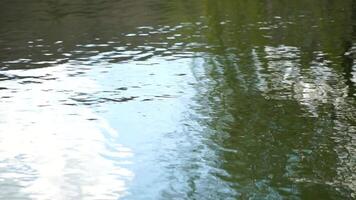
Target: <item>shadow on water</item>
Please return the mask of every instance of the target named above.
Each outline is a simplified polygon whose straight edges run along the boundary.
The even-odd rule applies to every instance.
[[[109,1],[68,0],[54,1],[38,0],[26,2],[16,0],[0,2],[0,188],[0,198],[9,199],[67,198],[86,199],[287,199],[355,199],[355,144],[356,120],[355,89],[356,83],[355,2],[351,0],[339,1],[334,0],[314,2],[305,0],[297,1],[275,0],[243,1],[225,0],[183,1],[179,0]]]

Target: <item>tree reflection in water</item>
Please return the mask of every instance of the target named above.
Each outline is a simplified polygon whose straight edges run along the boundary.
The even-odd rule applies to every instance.
[[[353,60],[354,51],[352,46],[342,46],[346,43],[352,44],[355,36],[353,26],[349,25],[356,22],[352,19],[354,3],[345,0],[341,5],[335,2],[321,2],[322,9],[316,12],[312,2],[303,1],[289,2],[284,7],[282,1],[250,2],[206,1],[207,19],[208,29],[205,33],[207,45],[216,46],[213,51],[215,55],[209,54],[204,59],[204,72],[198,72],[199,67],[192,66],[198,79],[203,80],[197,88],[199,94],[196,98],[200,106],[194,108],[209,120],[201,120],[203,124],[215,132],[208,136],[219,145],[221,150],[218,158],[221,162],[225,173],[219,178],[230,183],[231,188],[238,192],[237,196],[244,197],[281,199],[286,193],[291,198],[295,197],[331,199],[346,197],[351,198],[355,190],[355,136],[354,138],[356,113],[354,88],[356,83],[350,74],[354,74],[356,69]],[[339,9],[331,9],[339,5]]]

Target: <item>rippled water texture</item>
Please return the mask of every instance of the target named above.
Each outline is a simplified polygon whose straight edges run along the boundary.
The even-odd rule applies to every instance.
[[[0,5],[0,199],[66,200],[159,199],[272,199],[336,199],[343,200],[356,198],[356,92],[356,1],[350,0],[291,1],[283,0],[257,0],[253,1],[233,0],[76,0],[1,0]]]

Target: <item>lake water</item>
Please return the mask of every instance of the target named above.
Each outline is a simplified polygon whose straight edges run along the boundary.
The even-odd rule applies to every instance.
[[[232,0],[104,0],[1,0],[0,5],[0,200],[30,200],[196,199],[209,200],[248,199],[255,200],[264,199],[277,200],[282,199],[339,200],[356,199],[356,1],[350,0],[291,1],[283,0],[258,0],[252,1]]]

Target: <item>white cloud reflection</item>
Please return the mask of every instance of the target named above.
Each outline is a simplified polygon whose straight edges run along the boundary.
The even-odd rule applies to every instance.
[[[107,122],[88,107],[71,105],[70,95],[77,92],[94,93],[99,87],[96,82],[85,77],[77,76],[73,77],[69,74],[71,65],[62,65],[57,67],[18,71],[8,71],[6,76],[13,78],[8,81],[2,81],[2,86],[6,87],[6,90],[0,90],[2,97],[9,96],[0,100],[0,163],[0,198],[41,199],[116,199],[126,194],[126,183],[135,175],[129,170],[120,166],[130,163],[129,160],[132,155],[131,150],[115,142],[118,134]],[[44,83],[39,84],[23,82],[28,81],[40,82],[46,79]],[[12,79],[18,77],[18,82]]]

